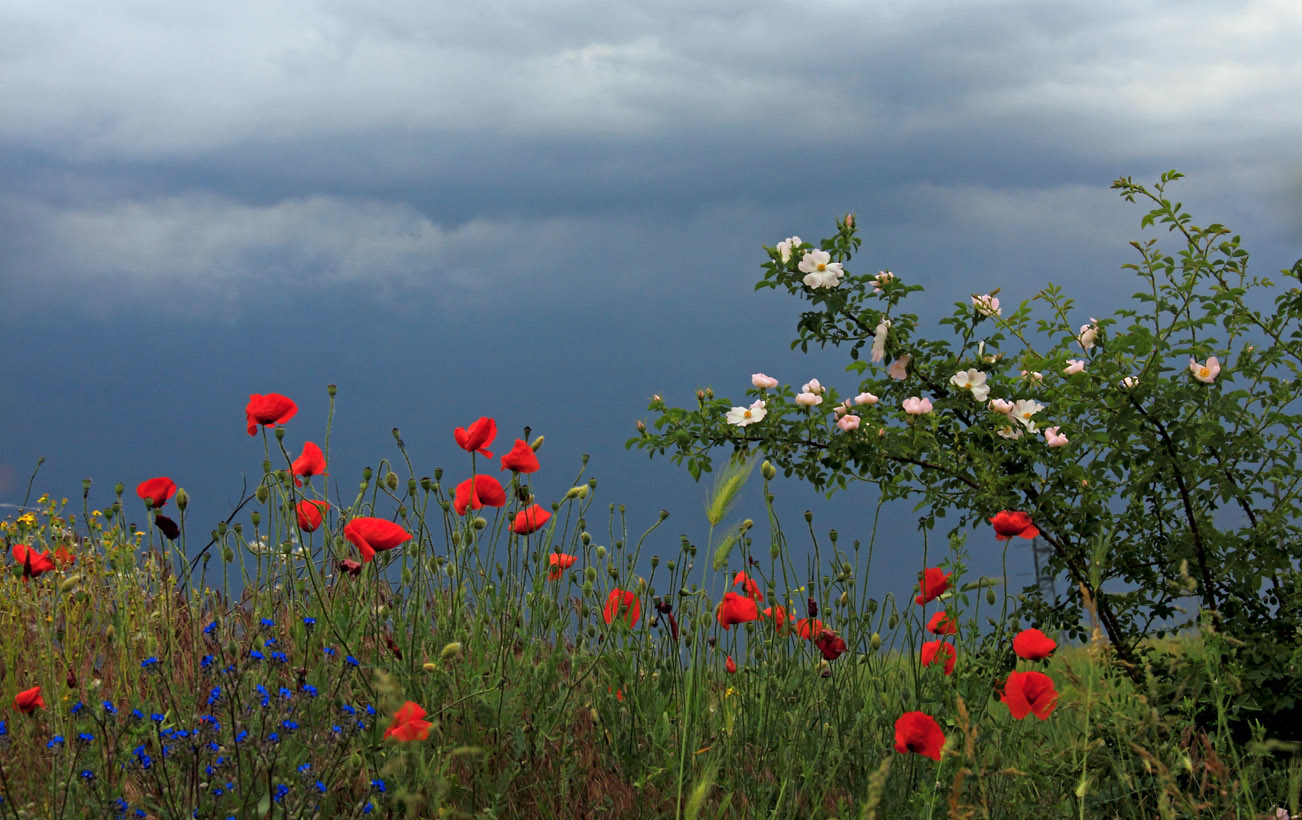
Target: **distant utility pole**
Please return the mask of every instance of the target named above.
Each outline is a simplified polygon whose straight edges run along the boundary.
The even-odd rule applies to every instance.
[[[1036,582],[1043,596],[1046,592],[1052,596],[1050,600],[1056,600],[1057,596],[1056,589],[1056,580],[1053,575],[1049,573],[1046,566],[1042,572],[1041,557],[1042,553],[1046,558],[1046,565],[1048,556],[1052,554],[1052,548],[1047,545],[1041,545],[1037,536],[1031,540],[1030,548],[1033,556]]]

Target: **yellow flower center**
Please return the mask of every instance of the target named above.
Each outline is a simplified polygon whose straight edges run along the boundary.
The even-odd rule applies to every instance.
[[[817,270],[821,272],[826,270],[826,264],[822,263],[818,263],[817,266]]]
[[[1205,366],[1201,367],[1199,372],[1200,376],[1205,378],[1209,376],[1210,370]]]
[[[743,411],[743,417],[749,419],[752,415],[752,411],[748,409]]]

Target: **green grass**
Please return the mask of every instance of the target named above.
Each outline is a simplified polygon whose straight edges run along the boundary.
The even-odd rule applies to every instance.
[[[1297,813],[1302,770],[1296,751],[1268,742],[1269,726],[1248,743],[1234,742],[1224,724],[1198,726],[1188,718],[1194,707],[1136,690],[1103,643],[1061,647],[1047,663],[1018,660],[1010,650],[1009,599],[997,579],[971,582],[923,609],[904,588],[878,602],[867,599],[873,539],[848,546],[807,526],[820,566],[796,565],[771,503],[759,517],[771,526],[715,530],[703,546],[665,534],[662,516],[629,530],[636,513],[596,505],[595,483],[580,476],[543,531],[520,537],[508,531],[528,484],[507,487],[508,507],[459,518],[441,481],[399,477],[383,465],[345,511],[332,507],[321,530],[300,534],[291,509],[298,498],[327,496],[323,486],[295,488],[283,470],[270,469],[279,440],[271,442],[255,518],[215,531],[209,561],[186,583],[186,559],[207,543],[186,520],[176,545],[128,522],[153,516],[129,497],[98,513],[42,499],[25,519],[5,522],[5,547],[69,548],[77,562],[26,580],[16,563],[0,579],[0,649],[5,699],[39,684],[47,707],[27,716],[9,706],[0,758],[0,817],[140,816],[166,818],[342,817],[1187,818],[1270,817],[1278,805]],[[764,618],[722,630],[714,607],[743,566],[756,576],[766,600],[802,618],[812,597],[823,622],[847,641],[847,653],[827,661],[812,643]],[[360,514],[397,520],[416,537],[350,576],[337,563],[358,555],[341,534],[345,521]],[[1045,670],[1056,684],[1060,702],[1047,719],[1014,720],[996,696],[998,682],[1013,668]],[[954,675],[917,663],[926,617],[943,604],[961,623]],[[1194,634],[1168,644],[1219,685],[1201,692],[1224,717],[1234,702],[1233,676],[1219,667],[1213,639]],[[894,721],[914,709],[935,716],[947,738],[941,761],[894,751]],[[432,729],[423,741],[385,739],[394,712],[407,700],[423,706]],[[616,587],[635,591],[642,613],[634,627],[602,617],[608,594]],[[547,555],[554,549],[579,557],[558,581],[547,579]],[[720,543],[736,537],[720,571],[712,567]]]

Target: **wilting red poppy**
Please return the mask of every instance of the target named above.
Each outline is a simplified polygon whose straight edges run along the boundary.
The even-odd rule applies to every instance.
[[[749,622],[758,619],[759,615],[757,604],[753,599],[733,592],[726,592],[717,609],[716,618],[726,631],[734,624]]]
[[[640,617],[640,604],[634,592],[615,588],[610,592],[603,610],[603,616],[606,623],[611,624],[621,613],[625,614],[630,628],[636,625]]]
[[[516,439],[512,450],[503,456],[501,460],[501,470],[509,469],[514,472],[523,473],[532,473],[540,470],[540,464],[533,450],[528,443],[521,439]]]
[[[944,641],[937,640],[923,643],[921,649],[920,658],[922,665],[926,667],[937,661],[937,656],[944,656],[944,675],[952,675],[956,659],[954,648]]]
[[[349,559],[344,559],[337,562],[338,570],[354,576],[360,575],[362,567],[362,563]]]
[[[64,567],[75,565],[77,557],[69,551],[66,546],[60,546],[53,552],[52,556],[57,566]]]
[[[458,515],[463,515],[470,509],[477,510],[483,506],[500,507],[505,506],[506,498],[504,490],[499,482],[491,476],[481,474],[460,483],[456,488],[453,505]]]
[[[550,553],[549,560],[550,569],[547,576],[548,580],[560,580],[563,576],[564,570],[569,569],[577,560],[576,556],[566,554]]]
[[[178,486],[168,477],[157,477],[145,481],[139,484],[136,489],[137,495],[143,500],[149,501],[155,509],[165,506],[167,502],[176,492]]]
[[[938,597],[949,589],[949,579],[953,573],[945,573],[941,568],[927,568],[920,576],[920,593],[915,600],[917,604],[924,604]]]
[[[1002,688],[1001,701],[1007,705],[1013,718],[1021,720],[1032,712],[1040,719],[1046,719],[1056,706],[1058,696],[1052,679],[1046,674],[1036,671],[1010,673]]]
[[[323,522],[323,514],[329,507],[328,501],[320,500],[302,500],[297,503],[295,510],[298,526],[302,530],[306,532],[312,532],[319,528]]]
[[[1023,659],[1036,660],[1047,658],[1055,651],[1057,644],[1040,630],[1032,628],[1021,631],[1013,640],[1013,648],[1016,654]]]
[[[795,621],[795,629],[797,634],[802,638],[808,640],[812,640],[820,634],[824,630],[825,626],[822,621],[814,618],[802,618]]]
[[[743,585],[745,595],[759,602],[764,602],[764,596],[761,592],[758,583],[743,570],[737,573],[732,584],[734,587],[739,584]]]
[[[391,635],[385,633],[384,637],[387,647],[398,660],[403,660],[403,654],[400,647]]]
[[[945,740],[945,736],[934,718],[920,711],[903,713],[895,724],[895,750],[899,753],[904,754],[912,752],[926,756],[939,761]]]
[[[322,451],[319,446],[309,441],[304,444],[302,455],[292,463],[292,472],[295,477],[295,485],[302,487],[302,482],[296,477],[301,476],[310,478],[315,475],[326,475],[326,462]]]
[[[36,686],[30,689],[19,692],[15,697],[13,703],[13,708],[26,714],[31,714],[37,709],[45,709],[46,705],[43,700],[40,686]]]
[[[953,635],[957,633],[957,626],[953,619],[949,617],[949,613],[943,610],[935,613],[928,622],[926,629],[936,635]]]
[[[179,526],[170,517],[159,514],[155,516],[155,524],[163,535],[173,542],[180,536]]]
[[[788,618],[787,614],[781,606],[773,605],[763,610],[763,616],[774,620],[775,629],[781,631]]]
[[[515,534],[526,535],[532,533],[542,528],[551,517],[551,513],[539,505],[535,504],[518,512],[514,518],[511,529]]]
[[[12,555],[15,560],[24,566],[23,578],[37,577],[45,572],[54,570],[54,564],[48,552],[39,553],[23,544],[15,544],[12,549]]]
[[[297,412],[297,405],[289,398],[280,394],[272,393],[270,394],[251,394],[246,409],[247,430],[249,435],[256,435],[257,425],[280,425],[291,419]]]
[[[727,655],[725,662],[725,671],[729,674],[735,674],[738,668],[735,662],[730,655]]]
[[[425,710],[414,702],[406,701],[402,707],[394,714],[393,721],[383,734],[385,738],[392,737],[401,741],[426,741],[433,724],[423,719],[427,714]]]
[[[66,684],[69,689],[75,689],[79,683],[76,675],[71,667],[68,666],[65,681]]]
[[[363,563],[373,560],[376,552],[390,550],[411,539],[412,535],[396,523],[384,519],[365,517],[351,519],[344,527],[344,536],[360,550]]]
[[[1029,515],[1025,512],[1004,510],[988,520],[992,523],[996,533],[996,540],[1007,540],[1015,536],[1031,539],[1039,535],[1039,531],[1033,524]]]
[[[492,453],[486,449],[493,441],[497,432],[495,420],[488,417],[481,417],[467,428],[457,427],[454,432],[455,441],[461,448],[470,452],[479,452],[488,458],[493,458]]]
[[[848,650],[848,646],[844,639],[831,630],[825,628],[814,640],[815,645],[827,660],[835,660]]]

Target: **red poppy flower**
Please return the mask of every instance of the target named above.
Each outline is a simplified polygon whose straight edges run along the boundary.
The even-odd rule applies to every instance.
[[[944,656],[944,674],[947,676],[952,674],[956,659],[954,648],[945,642],[937,640],[923,643],[920,655],[922,665],[926,667],[937,661],[937,656]]]
[[[506,502],[505,492],[500,483],[490,475],[477,475],[472,479],[468,479],[459,484],[456,489],[453,504],[458,515],[465,515],[468,509],[478,510],[483,506],[500,507],[504,506]]]
[[[280,425],[291,419],[297,412],[297,405],[289,398],[280,394],[272,393],[270,394],[251,394],[246,409],[247,430],[249,435],[256,435],[257,425]]]
[[[344,527],[344,536],[360,550],[363,563],[373,560],[376,552],[390,550],[411,539],[412,535],[396,523],[384,519],[365,517],[351,519]]]
[[[1031,660],[1040,660],[1048,657],[1055,651],[1057,644],[1040,630],[1032,628],[1021,631],[1013,640],[1013,649],[1020,658]]]
[[[360,575],[362,567],[362,563],[349,559],[342,559],[337,564],[337,568],[341,571],[354,576]]]
[[[828,661],[835,660],[848,650],[848,646],[844,639],[831,630],[825,629],[815,638],[814,643]]]
[[[1039,531],[1033,524],[1029,515],[1025,512],[1004,510],[988,520],[992,523],[996,533],[996,540],[1008,540],[1016,535],[1030,540],[1039,535]]]
[[[23,544],[15,544],[12,548],[12,556],[18,563],[22,564],[24,569],[23,574],[24,578],[37,577],[45,572],[54,570],[54,564],[48,552],[39,553]]]
[[[292,472],[295,477],[295,485],[302,487],[302,482],[296,477],[301,476],[310,478],[315,475],[327,475],[324,455],[319,446],[309,441],[304,444],[302,455],[292,463]]]
[[[511,527],[512,532],[522,535],[530,534],[542,528],[551,517],[551,513],[539,505],[535,504],[517,513]]]
[[[312,532],[319,528],[323,522],[323,515],[329,507],[328,501],[320,500],[303,500],[297,503],[295,510],[298,526],[302,530],[306,532]]]
[[[606,623],[610,624],[622,613],[626,615],[629,628],[634,627],[640,618],[640,604],[634,592],[615,588],[610,592],[603,610],[603,616]]]
[[[54,551],[53,556],[54,561],[58,566],[65,567],[75,565],[77,557],[69,551],[66,546],[60,546]]]
[[[137,495],[143,500],[149,501],[155,509],[163,507],[176,491],[178,486],[168,477],[158,477],[141,482],[136,489]]]
[[[155,524],[162,534],[171,541],[175,541],[180,535],[180,530],[178,525],[170,517],[159,514],[155,516]]]
[[[775,605],[764,609],[762,613],[764,617],[774,620],[775,629],[780,631],[788,619],[787,613],[781,606]]]
[[[26,714],[31,714],[37,709],[45,709],[46,705],[43,700],[40,686],[36,686],[30,689],[19,692],[15,697],[13,703],[13,708]]]
[[[509,469],[519,473],[532,473],[540,470],[540,465],[533,450],[528,443],[521,439],[516,439],[512,450],[503,456],[501,460],[501,470]]]
[[[613,693],[618,701],[624,701],[624,696],[621,689],[616,690],[612,687],[608,687],[608,692]]]
[[[423,719],[427,714],[425,710],[414,702],[406,701],[402,707],[394,714],[393,721],[383,734],[385,738],[392,737],[401,741],[421,741],[426,740],[432,727],[432,723]]]
[[[1040,719],[1046,719],[1056,706],[1058,696],[1052,679],[1046,674],[1036,671],[1010,673],[1002,688],[1001,701],[1007,705],[1013,718],[1022,719],[1032,712]]]
[[[895,723],[895,750],[902,754],[914,752],[939,761],[945,740],[945,736],[933,717],[919,711],[904,713]]]
[[[935,613],[928,622],[926,629],[936,635],[952,635],[956,634],[958,630],[956,624],[946,611],[942,610]]]
[[[917,604],[924,604],[938,597],[949,589],[949,579],[953,573],[945,573],[941,568],[927,568],[920,576],[920,593],[915,600]]]
[[[566,554],[550,553],[549,560],[550,569],[547,576],[548,580],[560,580],[563,576],[564,570],[569,569],[577,560],[576,556]]]
[[[811,640],[821,634],[825,627],[822,621],[814,618],[803,618],[795,621],[795,631],[802,639]]]
[[[488,417],[481,417],[467,428],[457,427],[454,432],[455,441],[461,448],[470,452],[480,452],[487,458],[493,458],[492,453],[486,449],[493,441],[497,432],[495,420]]]
[[[725,662],[725,671],[729,674],[735,674],[737,671],[737,666],[731,656],[727,654]]]
[[[735,588],[738,584],[743,584],[744,594],[759,602],[764,602],[764,597],[760,590],[758,583],[744,571],[739,571],[736,575],[732,584]]]
[[[757,604],[754,599],[732,592],[726,592],[722,601],[717,608],[716,618],[726,631],[734,624],[749,622],[758,619],[759,615]]]

